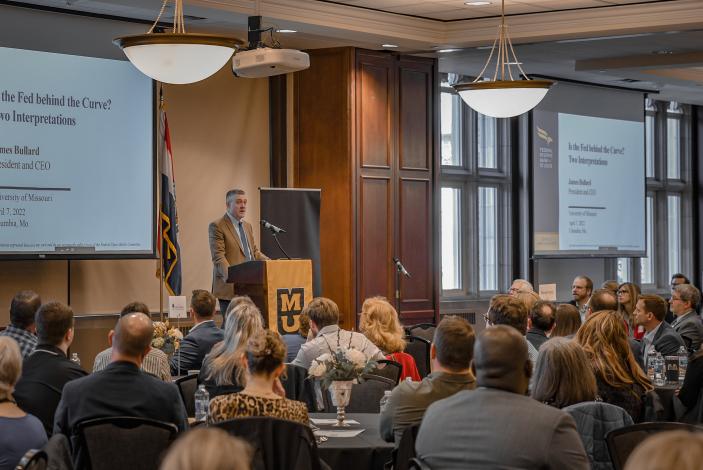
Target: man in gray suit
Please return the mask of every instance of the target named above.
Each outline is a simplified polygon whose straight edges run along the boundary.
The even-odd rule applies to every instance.
[[[670,325],[664,321],[668,308],[666,301],[662,298],[656,295],[640,295],[634,310],[634,321],[635,325],[642,325],[646,332],[643,339],[644,348],[641,358],[637,358],[646,372],[647,368],[647,359],[648,355],[652,349],[660,353],[664,356],[677,354],[681,346],[685,346],[684,342],[680,335]]]
[[[425,414],[416,442],[417,456],[432,468],[447,470],[456,469],[536,468],[547,469],[589,469],[589,462],[572,417],[565,412],[543,404],[526,396],[531,373],[531,364],[527,355],[527,345],[523,337],[513,328],[506,326],[495,326],[486,329],[478,336],[474,349],[474,365],[479,388],[473,391],[463,391],[431,405]]]
[[[703,323],[696,312],[696,309],[700,303],[701,295],[699,290],[694,286],[690,284],[681,284],[675,286],[672,290],[672,296],[669,302],[671,307],[671,311],[676,317],[671,325],[682,338],[689,352],[692,353],[698,351],[703,340]]]

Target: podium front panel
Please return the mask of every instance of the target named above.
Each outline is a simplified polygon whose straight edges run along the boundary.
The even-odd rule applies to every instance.
[[[312,260],[267,260],[266,265],[266,291],[268,311],[266,311],[268,328],[277,331],[281,334],[293,334],[298,332],[300,326],[299,316],[303,308],[313,299],[312,280]]]

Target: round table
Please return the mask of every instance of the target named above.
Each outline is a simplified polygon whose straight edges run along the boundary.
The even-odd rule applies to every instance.
[[[347,419],[357,421],[361,424],[343,428],[349,430],[363,428],[363,432],[355,437],[341,438],[330,438],[318,445],[320,458],[326,462],[333,470],[382,470],[385,463],[392,459],[391,453],[394,447],[393,443],[387,443],[380,437],[379,428],[379,414],[347,413]],[[311,413],[310,418],[324,418],[329,419],[336,418],[336,414],[328,413]],[[319,426],[323,429],[340,429],[327,426]]]

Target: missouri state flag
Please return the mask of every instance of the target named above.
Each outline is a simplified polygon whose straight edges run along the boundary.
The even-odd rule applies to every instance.
[[[172,150],[168,123],[165,111],[162,110],[160,131],[161,145],[161,199],[159,223],[159,247],[161,262],[160,267],[165,285],[171,295],[180,295],[182,286],[182,275],[180,249],[178,241],[178,233],[175,184]]]

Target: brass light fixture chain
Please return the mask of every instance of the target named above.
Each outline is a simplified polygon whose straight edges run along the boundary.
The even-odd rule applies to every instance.
[[[185,27],[183,8],[182,0],[174,0],[174,20],[173,24],[172,33],[177,34],[186,34]],[[147,34],[153,33],[154,29],[158,24],[162,17],[166,7],[170,0],[164,0],[161,7],[160,11],[155,21],[152,25]]]
[[[473,81],[474,83],[479,82],[487,68],[491,61],[495,48],[495,46],[498,40],[498,36],[494,40],[489,57],[480,73],[478,75]]]
[[[160,11],[155,21],[152,25],[150,29],[148,30],[147,34],[151,34],[160,20],[164,12],[169,0],[164,0],[161,7]]]

